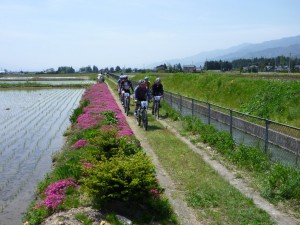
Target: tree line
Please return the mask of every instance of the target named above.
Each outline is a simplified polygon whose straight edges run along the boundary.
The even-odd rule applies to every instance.
[[[300,59],[298,58],[294,58],[283,56],[276,56],[278,57],[270,58],[266,58],[262,57],[258,58],[257,57],[250,59],[237,59],[230,62],[231,61],[221,61],[223,60],[215,61],[206,61],[203,67],[207,70],[219,70],[224,71],[237,70],[242,72],[243,71],[248,70],[247,72],[253,71],[252,72],[264,71],[268,72],[279,71],[289,70],[292,72],[299,72],[300,68]]]

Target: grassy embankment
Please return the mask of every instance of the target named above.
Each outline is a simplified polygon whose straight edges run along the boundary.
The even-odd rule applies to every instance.
[[[225,107],[233,109],[282,123],[298,127],[300,127],[300,114],[298,113],[300,110],[300,82],[298,81],[277,80],[245,78],[230,76],[230,74],[206,73],[202,74],[185,74],[181,73],[173,74],[168,74],[151,73],[147,74],[139,74],[137,77],[138,80],[147,75],[152,83],[157,76],[161,77],[165,88],[165,90],[176,93],[199,100],[206,101]]]

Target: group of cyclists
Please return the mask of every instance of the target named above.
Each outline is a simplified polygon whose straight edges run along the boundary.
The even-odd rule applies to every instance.
[[[134,115],[136,115],[136,113],[142,101],[147,101],[151,99],[155,96],[162,96],[163,98],[164,91],[162,83],[160,78],[156,78],[156,79],[152,86],[147,76],[142,80],[138,80],[138,85],[134,88],[133,89],[132,81],[129,80],[127,75],[125,75],[121,74],[117,82],[117,86],[120,99],[123,105],[123,99],[124,93],[128,93],[131,94],[130,90],[132,90],[133,95],[133,99],[134,99],[136,104],[135,106]],[[154,114],[154,108],[153,106],[152,108],[152,114]],[[153,105],[154,107],[154,102],[153,100]]]

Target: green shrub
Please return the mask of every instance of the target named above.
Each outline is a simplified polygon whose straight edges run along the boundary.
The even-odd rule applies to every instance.
[[[238,165],[251,171],[256,171],[261,172],[265,171],[269,169],[271,165],[270,157],[263,150],[256,147],[241,145],[240,145],[233,151],[231,157],[230,155],[230,159]]]
[[[235,147],[235,143],[232,137],[229,133],[222,131],[220,132],[216,132],[213,136],[215,140],[213,141],[215,142],[213,145],[217,150],[223,154],[231,154]]]
[[[86,140],[88,140],[99,135],[99,129],[89,128],[88,129],[80,130],[81,131],[75,134],[77,135],[74,135],[74,140],[72,140],[72,144],[73,144],[77,141],[81,139]]]
[[[80,180],[83,190],[96,200],[102,202],[115,199],[126,201],[129,200],[135,200],[142,199],[150,194],[150,190],[158,186],[155,176],[155,170],[149,158],[144,153],[140,152],[130,157],[122,156],[112,157],[110,160],[98,162],[92,165],[92,169],[85,169],[86,176]]]
[[[42,223],[44,219],[45,218],[49,216],[51,214],[47,211],[46,207],[43,207],[35,209],[35,203],[31,203],[33,204],[30,204],[29,209],[34,209],[32,210],[27,210],[26,214],[24,216],[23,220],[28,222],[31,225],[37,225]]]
[[[118,124],[118,120],[117,120],[115,112],[108,110],[101,113],[101,114],[105,116],[104,124],[109,125]]]
[[[298,169],[291,167],[278,163],[277,163],[272,166],[270,171],[268,172],[267,176],[263,190],[263,195],[269,198],[282,199],[295,199],[299,200],[300,198],[300,172]]]
[[[74,110],[72,115],[70,117],[70,122],[73,123],[77,122],[77,117],[78,119],[79,115],[83,113],[83,111],[84,107],[85,107],[89,104],[89,100],[83,100],[80,104],[80,106]]]
[[[186,130],[191,132],[195,134],[199,134],[200,131],[203,124],[202,123],[200,118],[189,116],[187,116],[183,118],[183,128]]]
[[[171,119],[175,121],[180,120],[182,118],[181,113],[174,109],[169,106],[169,105],[164,102],[161,103],[163,107],[166,111],[166,116]]]
[[[97,160],[101,160],[103,157],[108,159],[116,155],[120,154],[131,155],[141,151],[141,149],[138,140],[131,137],[132,141],[127,141],[129,140],[125,137],[117,137],[117,132],[116,132],[112,130],[108,130],[100,133],[95,137],[91,138],[89,141],[89,143],[97,147],[97,152],[94,152],[93,155]]]

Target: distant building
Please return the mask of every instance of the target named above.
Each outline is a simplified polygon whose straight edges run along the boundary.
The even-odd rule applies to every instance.
[[[289,66],[276,66],[275,69],[276,72],[282,72],[289,71]]]
[[[264,72],[273,72],[274,70],[273,66],[265,66],[264,70],[266,71]]]
[[[166,70],[166,65],[164,64],[162,65],[156,66],[156,68],[155,68],[157,72],[165,72]]]
[[[249,66],[247,66],[242,68],[242,72],[249,73],[257,73],[259,68],[257,67],[259,66],[253,65]]]
[[[294,71],[300,71],[300,65],[295,65],[294,69],[296,70]]]
[[[196,72],[196,66],[194,65],[184,65],[183,68],[183,72]]]

